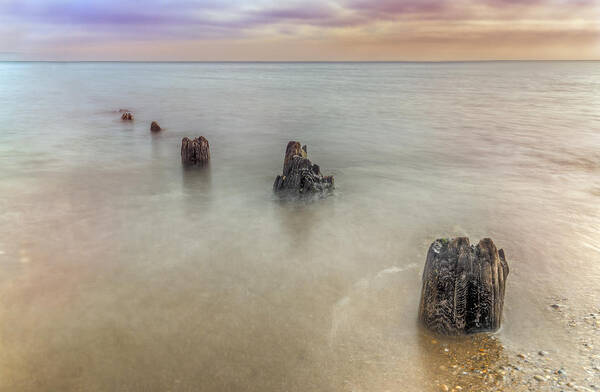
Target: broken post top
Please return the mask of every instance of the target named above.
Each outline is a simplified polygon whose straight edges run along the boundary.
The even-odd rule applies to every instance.
[[[291,141],[287,144],[284,160],[283,171],[285,172],[286,165],[291,161],[294,156],[299,156],[303,158],[307,158],[307,149],[306,145],[302,148],[300,143],[296,141]]]
[[[210,160],[210,153],[208,140],[205,137],[201,136],[192,140],[187,137],[182,138],[181,152],[182,164],[188,166],[202,166],[208,164]]]
[[[122,114],[121,118],[122,120],[127,121],[133,120],[133,114],[131,112],[127,111],[126,111]]]
[[[494,331],[500,327],[504,300],[505,282],[509,270],[503,250],[498,250],[492,240],[488,238],[482,239],[476,246],[470,245],[469,239],[464,236],[453,239],[438,239],[432,243],[429,249],[423,275],[421,299],[419,318],[424,325],[435,332],[447,335],[458,335],[486,331]]]
[[[152,121],[150,128],[151,131],[154,132],[158,132],[162,130],[162,129],[156,121]]]
[[[278,175],[275,180],[273,187],[274,191],[281,194],[284,193],[290,195],[306,195],[325,194],[333,189],[334,182],[332,176],[323,176],[318,165],[312,163],[307,157],[307,147],[302,145],[296,141],[290,141],[287,145],[284,159],[282,175]]]

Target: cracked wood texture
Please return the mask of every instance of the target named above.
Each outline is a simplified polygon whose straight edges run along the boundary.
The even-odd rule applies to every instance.
[[[502,249],[498,250],[491,239],[487,238],[481,240],[477,246],[470,245],[468,237],[460,237],[451,240],[439,239],[432,243],[429,249],[423,274],[419,318],[426,327],[434,332],[446,335],[459,335],[496,330],[500,327],[504,300],[505,282],[509,269]]]
[[[307,157],[307,146],[302,146],[298,141],[290,141],[287,146],[285,155],[282,175],[277,176],[274,183],[273,188],[276,193],[292,195],[324,195],[333,189],[334,185],[334,181],[332,176],[323,176],[318,165],[312,163]]]

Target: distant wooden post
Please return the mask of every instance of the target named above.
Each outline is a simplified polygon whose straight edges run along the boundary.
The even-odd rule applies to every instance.
[[[133,114],[130,112],[129,111],[125,111],[122,115],[121,118],[122,120],[127,121],[132,121],[133,119]]]
[[[181,153],[182,164],[187,166],[194,165],[203,166],[209,163],[210,159],[210,153],[208,140],[205,137],[201,136],[192,140],[187,137],[182,138]]]
[[[156,121],[152,121],[150,128],[151,131],[154,132],[158,132],[162,130],[162,129]]]

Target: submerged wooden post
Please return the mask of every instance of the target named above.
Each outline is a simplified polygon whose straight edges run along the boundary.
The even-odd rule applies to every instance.
[[[312,163],[307,157],[307,149],[306,145],[301,147],[300,143],[296,141],[290,141],[286,148],[282,175],[277,176],[274,183],[273,188],[276,193],[292,195],[306,195],[325,194],[332,190],[334,186],[334,180],[332,176],[323,176],[318,165]]]
[[[162,129],[159,124],[155,121],[152,121],[150,128],[151,131],[154,132],[158,132],[162,130]]]
[[[181,152],[182,164],[187,166],[194,165],[202,166],[208,164],[210,160],[210,153],[208,140],[205,137],[201,136],[192,140],[187,137],[182,138]]]
[[[429,330],[446,335],[459,335],[487,331],[494,331],[500,327],[504,300],[505,282],[509,269],[502,249],[498,250],[491,239],[487,238],[481,240],[477,246],[470,245],[468,237],[461,237],[450,240],[446,239],[438,239],[432,243],[429,249],[423,274],[419,319]]]
[[[122,114],[121,119],[124,121],[129,121],[133,120],[133,114],[131,112],[127,111],[126,111]]]

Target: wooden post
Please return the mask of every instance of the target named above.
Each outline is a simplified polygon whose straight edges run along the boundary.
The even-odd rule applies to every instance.
[[[488,238],[481,240],[477,246],[470,245],[468,237],[460,237],[451,240],[439,239],[433,242],[429,249],[423,274],[419,318],[426,327],[435,332],[446,335],[457,335],[496,330],[500,327],[504,300],[505,282],[509,269],[502,249],[498,251],[492,240]]]
[[[182,138],[181,152],[182,164],[185,165],[194,165],[203,166],[209,163],[210,159],[210,153],[208,140],[202,136],[199,137],[192,140],[187,137]]]
[[[332,176],[323,176],[318,165],[312,163],[307,157],[307,146],[302,146],[298,141],[290,141],[287,145],[284,160],[282,175],[278,175],[275,180],[273,187],[274,191],[281,194],[285,193],[289,195],[304,195],[325,194],[332,190],[334,186],[334,181]]]

